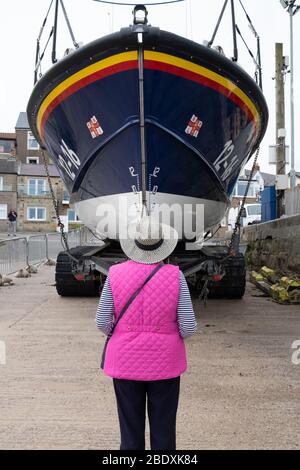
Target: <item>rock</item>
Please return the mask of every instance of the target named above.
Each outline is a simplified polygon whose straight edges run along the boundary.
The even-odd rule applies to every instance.
[[[36,274],[38,271],[36,267],[31,265],[30,265],[26,267],[26,271],[31,274]]]
[[[24,269],[20,269],[16,275],[14,276],[17,278],[26,278],[31,277],[31,274]]]
[[[0,286],[8,285],[12,285],[14,284],[12,279],[3,275],[0,274]]]

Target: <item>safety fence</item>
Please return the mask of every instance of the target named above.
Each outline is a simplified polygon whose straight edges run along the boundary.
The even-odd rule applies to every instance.
[[[40,263],[49,259],[56,259],[59,252],[65,249],[62,243],[61,233],[52,233],[40,234],[9,239],[0,240],[0,274],[11,274],[29,265]],[[72,230],[66,234],[68,242],[70,248],[91,243],[93,236],[89,230],[84,227],[77,230]]]

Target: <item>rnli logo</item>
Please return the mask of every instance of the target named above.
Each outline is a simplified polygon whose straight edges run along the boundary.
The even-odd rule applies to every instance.
[[[86,123],[87,127],[88,128],[93,139],[94,139],[102,135],[104,132],[102,128],[95,115]]]
[[[203,122],[195,115],[193,115],[189,121],[188,125],[185,130],[185,133],[194,137],[197,138],[202,127],[203,126]]]

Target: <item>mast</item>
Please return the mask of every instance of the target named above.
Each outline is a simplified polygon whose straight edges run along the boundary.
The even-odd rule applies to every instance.
[[[144,49],[143,42],[144,26],[146,26],[148,22],[147,16],[148,12],[144,5],[138,5],[133,9],[134,20],[134,24],[133,28],[135,33],[137,33],[138,51],[138,63],[139,85],[139,96],[140,118],[140,132],[141,154],[142,197],[143,210],[145,208],[148,214],[149,207],[147,210],[147,197],[146,193],[147,177],[146,147],[145,132],[145,117],[144,94]]]
[[[58,14],[58,10],[59,0],[56,0],[55,6],[54,23],[53,35],[52,52],[52,63],[56,63],[57,62],[56,53],[57,32]]]

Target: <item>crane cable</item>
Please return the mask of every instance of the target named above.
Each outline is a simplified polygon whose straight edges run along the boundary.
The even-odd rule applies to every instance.
[[[248,52],[254,63],[256,67],[256,70],[255,75],[257,72],[261,67],[257,61],[257,59],[255,58],[253,53],[249,47],[240,30],[237,24],[235,25],[236,27],[237,33],[238,33]]]
[[[36,55],[35,63],[34,78],[34,85],[37,81],[37,72],[39,68],[40,70],[40,77],[42,74],[41,67],[41,63],[40,46],[40,42],[46,23],[54,0],[51,0],[50,5],[48,9],[45,17],[40,30],[39,34],[37,38]],[[49,41],[49,38],[48,41],[42,55],[43,56]]]
[[[128,2],[121,2],[105,0],[93,0],[100,3],[101,3],[113,5],[128,6],[136,6],[137,4],[137,2],[132,3]],[[169,0],[167,1],[160,1],[153,3],[143,3],[144,6],[152,6],[169,4],[182,2],[187,0]]]
[[[60,0],[61,7],[63,12],[68,29],[75,49],[78,49],[79,47],[79,45],[75,38],[70,22],[65,8],[63,0]]]
[[[51,8],[53,4],[54,0],[51,0],[50,4],[43,22],[37,39],[36,58],[34,73],[34,85],[37,81],[37,72],[40,68],[40,76],[42,75],[41,70],[41,63],[42,61],[51,38],[53,35],[53,41],[52,62],[55,63],[56,61],[56,53],[55,49],[56,41],[57,19],[58,11],[58,4],[60,4],[67,26],[70,35],[75,49],[79,49],[79,45],[75,38],[68,16],[66,10],[63,0],[58,0],[56,1],[54,26],[52,26],[49,36],[47,40],[44,48],[42,54],[40,54],[40,43],[42,35],[44,31]]]
[[[251,19],[246,10],[242,1],[243,0],[239,0],[239,2],[244,12],[248,22],[249,22],[249,27],[257,41],[257,56],[255,61],[257,64],[255,75],[257,79],[257,81],[261,89],[263,89],[262,76],[262,69],[261,54],[260,41],[260,37],[255,28]]]

